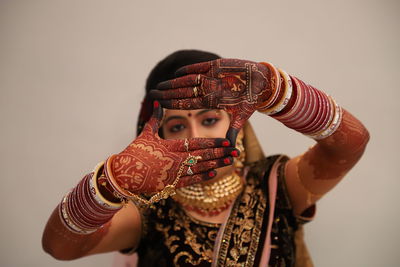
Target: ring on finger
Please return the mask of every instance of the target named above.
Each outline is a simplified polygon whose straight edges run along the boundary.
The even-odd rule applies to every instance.
[[[196,85],[194,88],[193,86],[193,92],[195,97],[198,97],[198,89]]]
[[[189,156],[185,159],[184,163],[185,165],[190,167],[191,166],[195,165],[197,162],[197,161],[202,159],[202,157],[200,156],[194,156],[189,154]]]
[[[199,85],[201,84],[201,76],[199,73],[196,78],[196,84]]]
[[[187,138],[185,138],[184,145],[186,152],[189,152],[189,142]]]

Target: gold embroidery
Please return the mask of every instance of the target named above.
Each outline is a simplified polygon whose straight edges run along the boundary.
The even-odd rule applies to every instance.
[[[216,266],[252,266],[256,264],[255,259],[256,254],[261,244],[261,229],[266,220],[265,216],[268,212],[267,198],[260,184],[260,177],[264,177],[264,172],[269,169],[267,161],[258,168],[258,164],[252,168],[251,174],[248,175],[247,183],[242,193],[234,203],[223,233],[221,237],[221,242],[216,261]],[[182,265],[207,265],[211,263],[214,244],[220,225],[197,220],[184,212],[177,203],[171,199],[160,202],[153,212],[154,229],[164,237],[164,245],[170,252],[171,265],[177,266]],[[283,266],[287,263],[293,262],[293,252],[290,239],[281,238],[282,236],[288,238],[294,235],[293,230],[284,214],[276,217],[271,231],[273,249],[270,261],[271,266]],[[284,169],[282,164],[278,171],[280,178]],[[280,201],[286,202],[278,193]],[[284,206],[289,212],[290,206]],[[284,180],[278,179],[279,184]]]
[[[177,266],[183,262],[188,263],[193,265],[197,265],[204,261],[211,263],[212,259],[213,247],[219,226],[218,224],[204,223],[200,223],[193,218],[186,215],[184,211],[179,209],[178,205],[174,205],[165,215],[162,211],[162,207],[157,210],[158,219],[159,217],[161,222],[156,222],[155,226],[156,230],[162,233],[164,237],[164,243],[171,253],[174,265]],[[180,247],[186,245],[190,247],[192,251],[187,251],[184,247]],[[173,220],[172,225],[169,220],[168,223],[163,222],[164,219]]]
[[[261,189],[256,187],[259,187],[258,181],[251,177],[247,180],[247,184],[243,193],[239,200],[236,201],[226,225],[220,250],[218,256],[217,266],[236,266],[240,265],[247,266],[253,266],[258,245],[266,206],[266,199]]]

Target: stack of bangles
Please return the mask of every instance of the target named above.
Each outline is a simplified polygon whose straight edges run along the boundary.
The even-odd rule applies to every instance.
[[[128,200],[132,200],[139,208],[148,207],[155,203],[172,195],[176,194],[175,188],[183,172],[185,166],[192,166],[198,162],[199,156],[191,156],[189,153],[189,157],[181,164],[176,177],[173,183],[167,186],[161,191],[148,198],[135,194],[121,187],[116,181],[110,171],[110,164],[115,155],[108,158],[105,163],[99,163],[92,172],[87,175],[79,182],[77,186],[64,196],[59,206],[59,212],[60,218],[65,227],[71,231],[78,234],[89,234],[94,232],[111,219],[124,205]],[[106,199],[101,193],[99,189],[99,185],[103,186],[118,202],[112,202]]]
[[[102,163],[96,166],[94,171],[88,174],[79,182],[77,186],[64,196],[59,206],[59,212],[60,218],[66,228],[75,233],[80,234],[89,234],[94,232],[111,219],[115,213],[121,209],[124,203],[116,203],[106,200],[101,194],[98,187],[97,179],[100,174],[100,171],[103,165]]]
[[[273,91],[272,97],[267,101],[258,106],[258,111],[271,116],[281,122],[288,127],[304,134],[316,140],[324,139],[334,133],[339,126],[342,118],[342,109],[332,97],[317,89],[311,86],[306,84],[298,78],[289,75],[284,71],[280,69],[276,69],[271,63],[263,63],[275,76],[277,82]]]

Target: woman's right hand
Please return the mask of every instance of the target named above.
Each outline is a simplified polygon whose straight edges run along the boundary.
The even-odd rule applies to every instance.
[[[163,115],[163,111],[158,102],[154,102],[154,111],[152,116],[145,126],[141,134],[124,150],[120,153],[109,157],[106,162],[106,175],[111,175],[116,183],[125,190],[135,194],[140,193],[154,193],[162,191],[168,185],[173,184],[179,174],[180,178],[176,186],[177,188],[200,182],[215,177],[216,173],[215,169],[232,164],[233,160],[232,156],[239,156],[238,150],[230,146],[230,142],[224,138],[200,138],[184,139],[166,140],[159,137],[158,133]],[[191,158],[195,160],[195,164],[191,166],[184,163]]]

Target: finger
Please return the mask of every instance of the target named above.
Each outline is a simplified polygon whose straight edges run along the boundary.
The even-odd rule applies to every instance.
[[[166,81],[159,83],[156,87],[156,89],[161,90],[171,89],[189,87],[195,86],[199,84],[204,77],[203,75],[193,74],[192,75],[188,75],[174,79]]]
[[[205,73],[209,71],[211,67],[211,63],[214,61],[210,61],[206,62],[203,62],[185,66],[178,69],[175,73],[175,74],[177,77],[189,74],[194,74]]]
[[[232,116],[230,126],[227,132],[226,137],[232,144],[236,144],[236,139],[239,132],[246,122],[254,112],[251,107],[250,105],[242,105],[239,107],[240,109],[233,110],[231,114]]]
[[[208,171],[230,165],[233,163],[233,158],[229,156],[228,157],[210,160],[196,163],[195,165],[191,166],[190,167],[191,172],[192,170],[192,174],[196,174]],[[184,170],[184,173],[191,175],[188,172],[189,167],[187,166]]]
[[[221,87],[220,86],[220,82],[218,79],[202,76],[198,76],[198,80],[193,86],[174,88],[169,89],[165,88],[160,90],[150,90],[150,97],[154,99],[180,99],[193,98],[197,98],[205,96],[208,96],[213,93],[216,95],[215,92],[219,91]],[[205,98],[202,98],[202,102],[204,103]]]
[[[160,127],[161,121],[163,117],[163,109],[160,104],[159,101],[154,101],[153,104],[153,112],[152,116],[146,125],[144,131],[147,130],[149,130],[154,134],[158,133],[158,131]]]
[[[190,152],[203,149],[223,147],[228,147],[232,144],[227,139],[223,138],[192,138],[190,139],[181,139],[167,140],[163,140],[163,141],[165,145],[170,151],[179,152]]]
[[[178,99],[193,98],[198,97],[199,93],[199,91],[198,87],[187,87],[183,88],[165,90],[151,90],[149,94],[149,96],[153,99],[159,99],[163,100],[168,99]]]
[[[186,110],[199,109],[210,108],[206,101],[201,97],[197,97],[199,98],[176,99],[164,100],[159,100],[160,104],[164,107],[168,109],[181,109]]]
[[[198,183],[212,179],[217,175],[217,171],[215,170],[212,170],[198,174],[192,175],[191,176],[189,175],[181,177],[176,187],[179,188],[188,186],[194,184]]]
[[[236,140],[239,132],[241,130],[239,129],[238,129],[230,127],[227,132],[226,137],[232,144],[236,144]]]
[[[222,148],[216,148],[204,149],[196,150],[189,153],[193,156],[199,156],[202,158],[198,160],[199,162],[211,160],[225,157],[230,156],[234,157],[238,157],[240,153],[239,150],[233,147],[226,147]]]

